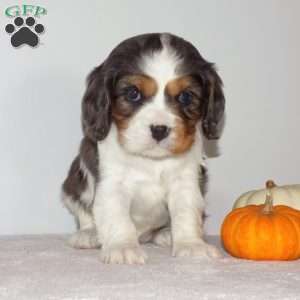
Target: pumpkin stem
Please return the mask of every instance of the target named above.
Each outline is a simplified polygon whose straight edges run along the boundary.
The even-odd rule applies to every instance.
[[[266,183],[266,187],[267,191],[266,198],[263,209],[263,213],[266,214],[271,214],[273,210],[273,197],[272,190],[276,185],[273,180],[268,180]]]

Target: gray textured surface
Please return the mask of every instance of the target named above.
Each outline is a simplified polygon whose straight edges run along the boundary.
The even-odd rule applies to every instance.
[[[0,237],[0,300],[45,299],[162,299],[231,299],[266,299],[300,299],[300,260],[289,262],[255,262],[235,259],[227,256],[220,260],[204,260],[192,258],[175,258],[170,256],[169,250],[149,245],[144,246],[149,256],[148,263],[143,266],[103,265],[99,259],[99,250],[75,250],[68,247],[65,241],[66,236],[48,235],[44,236],[28,236]],[[218,244],[218,237],[208,237],[211,242]]]

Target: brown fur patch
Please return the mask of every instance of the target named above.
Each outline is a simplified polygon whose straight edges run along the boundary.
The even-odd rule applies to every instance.
[[[120,143],[122,143],[123,133],[128,127],[129,122],[130,120],[130,116],[131,116],[133,112],[130,108],[131,107],[126,107],[126,105],[124,105],[124,110],[123,112],[121,107],[120,107],[113,109],[112,113],[114,120],[115,123],[118,129],[118,136]],[[127,114],[124,114],[125,110]]]
[[[123,143],[123,135],[125,131],[128,128],[129,124],[128,126],[130,119],[129,115],[128,117],[127,117],[121,114],[119,110],[112,109],[112,114],[114,121],[115,125],[116,124],[118,131],[118,139],[121,144]]]
[[[189,122],[185,120],[181,119],[177,119],[176,124],[173,130],[175,131],[175,142],[171,150],[172,153],[177,154],[183,153],[189,149],[192,145],[194,141],[195,133],[195,126],[194,122]]]
[[[133,115],[134,111],[133,107],[128,103],[127,103],[123,100],[121,100],[119,104],[117,106],[113,106],[112,110],[112,114],[113,118],[118,130],[118,138],[120,143],[122,144],[123,142],[123,135],[126,129],[128,128],[131,116]]]
[[[119,114],[114,113],[114,115],[113,113],[115,123],[119,131],[126,130],[128,127],[129,121],[129,117],[127,118]]]
[[[191,76],[184,76],[171,81],[167,85],[165,91],[168,103],[172,110],[177,114],[184,120],[188,119],[189,120],[196,120],[201,118],[203,107],[204,100],[203,102],[203,89],[200,83]],[[186,106],[179,103],[178,98],[179,94],[184,91],[188,91],[192,96],[192,100],[190,104]]]
[[[149,98],[155,95],[158,89],[156,81],[150,77],[143,75],[131,75],[124,77],[122,80],[125,84],[130,85],[136,86],[142,94],[145,99]]]
[[[184,77],[177,78],[169,82],[168,83],[166,86],[166,92],[169,96],[174,97],[175,97],[181,93],[183,91],[192,86],[193,86],[194,82],[194,79],[190,76],[182,76]]]

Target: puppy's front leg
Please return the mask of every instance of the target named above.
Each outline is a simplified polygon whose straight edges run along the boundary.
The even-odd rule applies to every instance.
[[[102,245],[101,254],[102,261],[105,263],[128,264],[142,264],[145,262],[146,256],[140,247],[137,236],[136,228],[131,219],[130,214],[131,195],[127,194],[122,188],[120,183],[103,181],[97,189],[94,205],[94,216],[98,234],[98,238]]]
[[[171,189],[169,194],[168,203],[171,219],[171,227],[173,244],[173,248],[172,252],[173,256],[189,256],[212,257],[219,257],[221,256],[218,250],[213,246],[206,243],[203,239],[203,223],[202,216],[204,204],[203,196],[201,194],[200,189],[197,183],[197,180],[193,180],[193,176],[187,173],[185,177],[183,174],[178,178],[172,182]]]

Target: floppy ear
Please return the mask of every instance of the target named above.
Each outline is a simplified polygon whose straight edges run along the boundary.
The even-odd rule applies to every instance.
[[[105,81],[105,75],[103,69],[103,64],[93,70],[90,74],[87,79],[87,86],[86,91],[83,98],[82,105],[82,127],[85,135],[95,141],[103,140],[107,135],[109,131],[111,124],[111,101],[107,89]]]
[[[225,107],[225,99],[222,88],[222,81],[221,79],[215,70],[213,64],[210,64],[208,69],[205,73],[204,79],[205,91],[205,95],[207,100],[204,109],[204,113],[202,123],[202,127],[204,135],[210,140],[219,138],[219,130],[218,126],[223,116]]]

